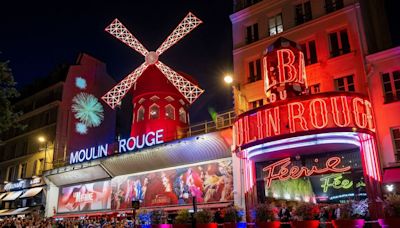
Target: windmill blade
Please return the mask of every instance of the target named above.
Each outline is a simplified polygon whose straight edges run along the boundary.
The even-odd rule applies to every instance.
[[[167,66],[160,61],[159,61],[154,64],[159,68],[159,69],[187,100],[191,105],[192,103],[205,91],[200,88]]]
[[[105,32],[106,31],[132,48],[144,56],[148,55],[148,50],[137,40],[121,22],[117,19],[115,19],[110,25],[105,28]]]
[[[188,14],[173,31],[161,45],[156,51],[157,54],[160,55],[166,50],[172,46],[185,36],[191,31],[203,22],[199,19],[193,14],[189,12]]]
[[[113,110],[117,105],[119,105],[122,99],[132,86],[142,74],[144,70],[149,66],[144,62],[142,65],[137,68],[120,82],[104,95],[102,98]]]

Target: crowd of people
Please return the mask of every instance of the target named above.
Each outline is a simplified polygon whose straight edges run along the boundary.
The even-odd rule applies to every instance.
[[[113,227],[120,228],[134,228],[133,221],[129,219],[121,219],[120,220],[114,219],[110,219],[108,220],[103,218],[95,219],[61,219],[63,220],[40,218],[29,218],[31,217],[23,218],[17,218],[13,217],[15,218],[10,218],[0,219],[0,227],[26,228],[98,228],[96,227],[109,228]]]

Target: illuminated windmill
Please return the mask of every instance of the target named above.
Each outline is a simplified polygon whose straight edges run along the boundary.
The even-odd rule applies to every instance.
[[[173,31],[155,52],[153,51],[149,52],[126,28],[118,19],[115,19],[105,30],[141,54],[145,57],[145,62],[143,63],[137,68],[102,97],[103,100],[113,109],[120,103],[122,99],[132,86],[142,74],[148,66],[153,65],[157,67],[188,101],[191,104],[205,91],[203,90],[158,60],[159,56],[185,36],[202,22],[190,12]]]
[[[113,109],[120,104],[127,92],[131,90],[133,94],[133,114],[131,132],[131,136],[135,136],[157,130],[157,128],[163,127],[167,136],[172,139],[177,137],[177,128],[182,129],[187,126],[188,121],[187,108],[204,92],[190,76],[174,71],[159,60],[159,56],[167,50],[203,22],[191,13],[187,15],[166,39],[156,51],[148,51],[128,30],[118,19],[115,19],[105,30],[118,39],[141,54],[145,57],[145,61],[131,73],[104,95],[102,99]]]

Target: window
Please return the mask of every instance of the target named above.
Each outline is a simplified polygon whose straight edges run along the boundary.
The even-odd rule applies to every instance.
[[[10,166],[9,168],[8,166],[7,177],[7,181],[9,181],[10,182],[15,180],[16,167],[14,166]]]
[[[169,104],[165,107],[165,117],[166,119],[175,120],[175,110],[173,106]]]
[[[258,40],[259,39],[258,32],[258,23],[256,23],[254,24],[246,27],[246,44],[249,44]]]
[[[343,6],[343,0],[325,0],[325,5],[326,13],[330,13],[340,9],[343,8],[344,4]]]
[[[400,70],[398,70],[390,73],[386,73],[382,74],[382,80],[384,92],[384,97],[385,103],[389,103],[395,101],[399,101],[400,99]]]
[[[330,50],[330,56],[333,57],[334,57],[345,54],[350,52],[350,45],[348,36],[347,31],[345,28],[344,30],[342,30],[335,32],[329,34]]]
[[[27,163],[23,163],[19,165],[19,169],[18,178],[24,178],[26,177]]]
[[[187,123],[186,116],[186,110],[185,112],[184,108],[180,108],[179,111],[179,120],[183,123]]]
[[[295,8],[295,12],[296,16],[295,21],[296,19],[296,25],[299,25],[312,19],[312,13],[310,0],[301,4],[296,5]]]
[[[301,46],[302,53],[303,51],[304,57],[305,65],[308,65],[313,64],[318,62],[316,49],[316,45],[314,40],[303,43],[303,44],[299,45]]]
[[[137,118],[137,122],[144,120],[145,110],[143,106],[141,106],[138,110]]]
[[[149,119],[159,119],[159,106],[155,104],[154,104],[150,106],[149,111]]]
[[[263,106],[263,99],[259,99],[261,100],[255,100],[257,101],[250,102],[250,108],[252,109],[257,108]]]
[[[277,34],[283,32],[282,14],[281,13],[269,19],[268,24],[269,22],[269,35],[272,36]]]
[[[392,128],[391,130],[393,141],[394,151],[396,159],[396,161],[400,161],[400,127],[396,127],[398,128]]]
[[[354,92],[355,91],[355,87],[354,82],[353,75],[349,75],[351,76],[347,76],[339,78],[334,80],[335,84],[335,87],[337,91],[350,91]]]
[[[156,101],[160,99],[158,96],[155,95],[151,97],[150,100],[152,101]]]
[[[261,68],[261,60],[259,59],[255,60],[257,61],[253,61],[249,62],[249,76],[248,81],[250,82],[254,82],[262,79]]]
[[[34,170],[33,168],[34,174],[35,175],[41,175],[44,168],[44,159],[39,159],[35,161],[34,166]]]
[[[315,94],[320,92],[320,85],[319,83],[317,84],[311,85],[309,90],[310,92],[310,94]]]

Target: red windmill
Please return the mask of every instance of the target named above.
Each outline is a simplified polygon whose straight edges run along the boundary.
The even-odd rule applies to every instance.
[[[131,90],[133,95],[133,112],[131,132],[131,136],[143,135],[149,132],[154,132],[160,129],[164,130],[164,141],[166,141],[177,138],[182,130],[188,125],[188,107],[204,92],[190,76],[177,73],[159,60],[159,56],[185,36],[202,22],[190,12],[166,39],[156,51],[148,51],[128,30],[118,19],[115,19],[105,30],[144,56],[146,60],[142,64],[109,91],[102,98],[113,110],[121,101],[128,91]]]

